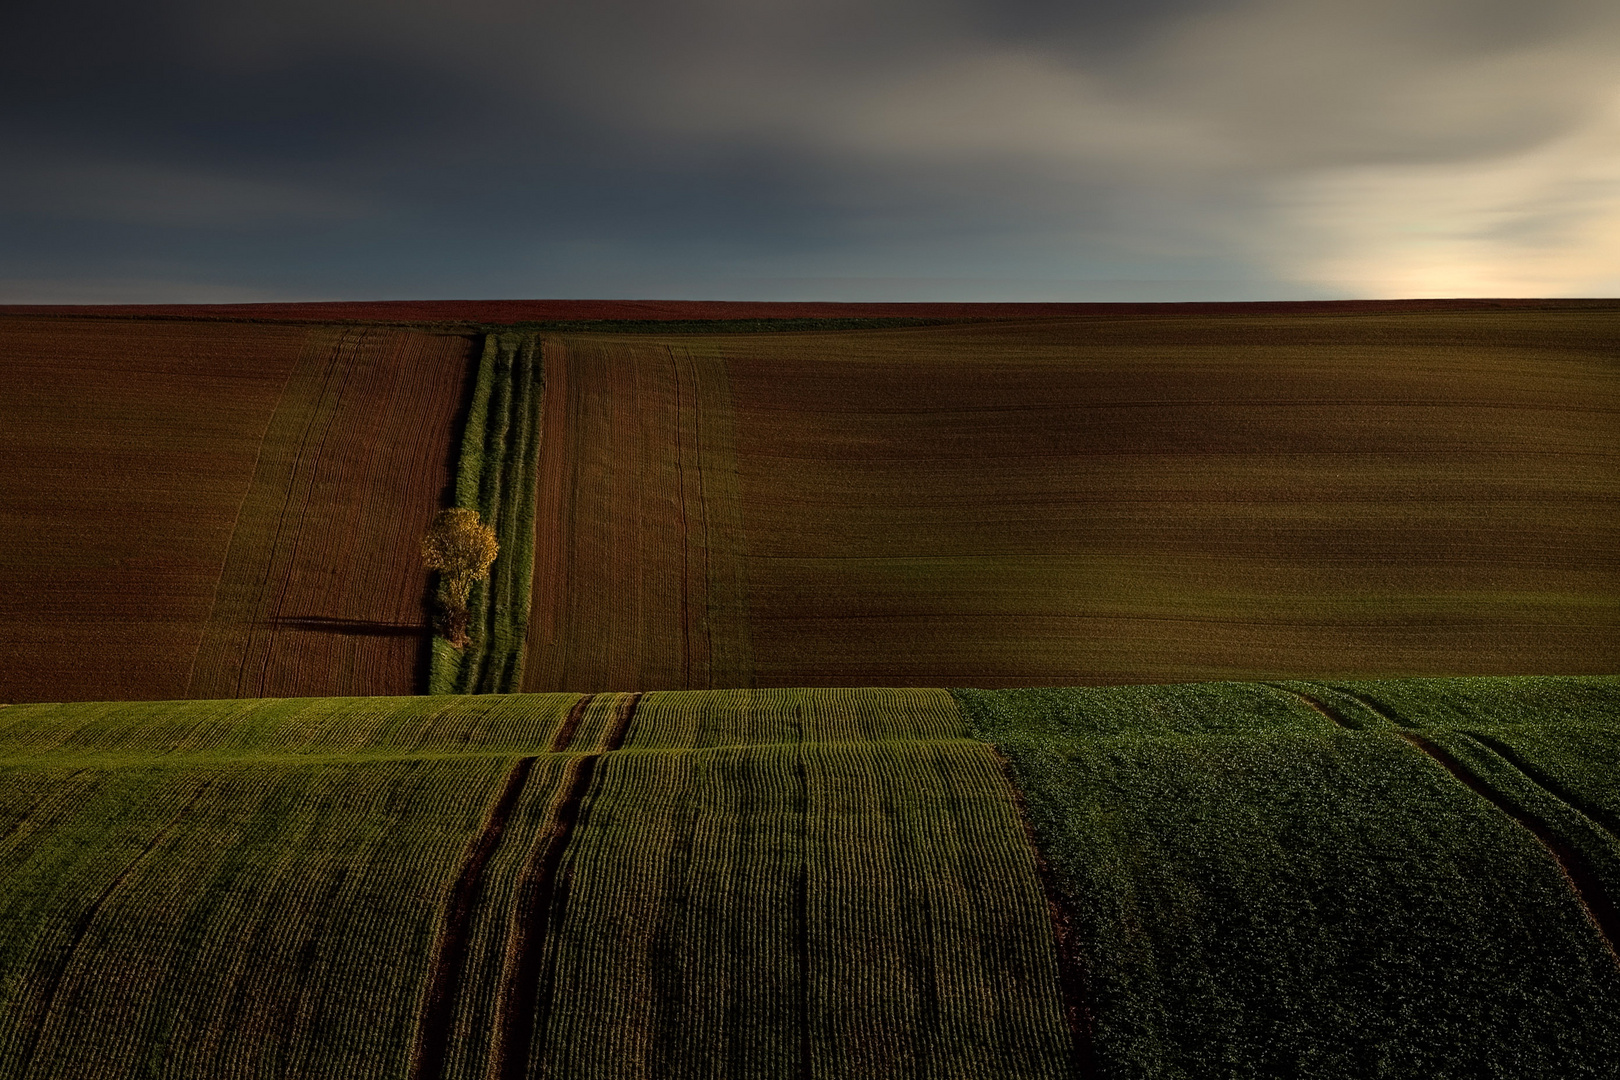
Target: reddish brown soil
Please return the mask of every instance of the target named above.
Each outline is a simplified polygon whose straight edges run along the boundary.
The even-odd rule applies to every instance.
[[[0,590],[0,701],[181,698],[210,609],[239,508],[253,477],[262,438],[308,331],[300,327],[0,319]]]
[[[196,698],[410,694],[419,690],[422,651],[429,633],[419,542],[451,482],[471,354],[470,339],[373,328],[313,331],[267,435],[253,486],[248,494],[186,696]]]
[[[964,303],[918,302],[887,303],[605,300],[458,300],[282,303],[205,305],[0,306],[0,314],[270,321],[406,323],[472,323],[495,324],[566,320],[708,320],[810,318],[911,318],[952,320],[1189,315],[1218,316],[1269,314],[1331,314],[1520,308],[1568,310],[1618,309],[1620,301],[1607,299],[1437,299],[1222,303]]]
[[[523,686],[526,691],[738,686],[749,683],[746,618],[728,401],[723,366],[679,342],[577,337],[548,339],[543,352],[545,391],[536,515],[535,570]]]
[[[390,330],[206,323],[8,318],[0,327],[0,518],[0,701],[414,693],[426,631],[418,540],[447,486],[469,358],[469,339]]]
[[[1620,665],[1620,313],[1523,310],[1052,320],[836,333],[671,337],[726,394],[702,401],[677,438],[669,361],[655,337],[573,339],[565,400],[548,395],[542,492],[527,689],[870,685],[1053,685],[1337,675],[1595,672]],[[672,590],[722,547],[679,523],[695,504],[682,454],[694,427],[714,446],[729,432],[734,445],[705,459],[701,486],[710,514],[742,524],[725,556],[748,617],[722,605],[706,609],[709,639],[734,642],[742,662],[709,671],[682,665],[692,626]]]
[[[1605,314],[1477,313],[950,327],[847,336],[839,343],[757,337],[725,342],[737,435],[755,676],[760,685],[1008,685],[1170,681],[1300,674],[1572,673],[1615,670],[1620,654],[1620,387],[1613,361],[1620,318]]]

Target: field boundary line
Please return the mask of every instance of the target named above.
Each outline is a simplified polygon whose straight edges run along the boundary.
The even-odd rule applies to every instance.
[[[1027,803],[1012,776],[1010,763],[994,743],[981,742],[991,755],[1007,791],[1026,843],[1029,856],[1043,892],[1050,918],[1060,994],[1066,1023],[1071,1036],[1075,1076],[1081,1077],[1098,1074],[1094,1043],[1095,1017],[1090,1007],[1089,974],[1075,944],[1073,921],[1051,865],[1040,848]]]
[[[465,424],[454,486],[454,506],[475,510],[499,539],[499,552],[486,581],[475,583],[468,600],[470,643],[460,651],[436,634],[431,647],[429,693],[498,693],[519,690],[527,656],[527,630],[531,613],[538,462],[542,437],[545,374],[542,341],[537,334],[493,332],[485,335]]]
[[[49,979],[48,987],[42,997],[37,1023],[33,1024],[26,1051],[22,1056],[19,1077],[27,1074],[49,1018],[56,994],[75,954],[101,909],[129,876],[174,829],[213,783],[211,779],[203,782],[174,816],[153,836],[136,856],[120,871],[76,921],[68,943]]]
[[[538,758],[530,756],[519,759],[507,775],[500,795],[487,816],[482,829],[467,850],[445,910],[444,921],[434,952],[434,961],[419,1016],[409,1075],[414,1080],[438,1080],[443,1074],[457,991],[469,942],[471,918],[481,890],[483,868],[499,844],[512,811]]]
[[[1620,968],[1620,954],[1616,950],[1615,942],[1620,939],[1620,913],[1604,891],[1598,878],[1578,852],[1539,819],[1518,808],[1474,775],[1449,752],[1423,735],[1409,731],[1399,731],[1398,736],[1441,766],[1458,781],[1502,812],[1531,834],[1543,846],[1554,861],[1590,924],[1597,932],[1612,961]]]

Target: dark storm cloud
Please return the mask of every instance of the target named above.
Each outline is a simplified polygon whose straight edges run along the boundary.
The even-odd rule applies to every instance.
[[[1612,155],[1603,150],[1616,89],[1615,10],[1607,2],[1487,0],[936,0],[599,0],[593,3],[391,0],[123,3],[29,4],[10,15],[8,51],[0,67],[0,294],[12,299],[470,295],[849,295],[1021,296],[1230,295],[1378,289],[1380,259],[1429,268],[1388,278],[1392,288],[1443,288],[1460,262],[1578,267],[1575,279],[1544,269],[1539,288],[1568,288],[1598,272],[1615,245]],[[1419,251],[1399,248],[1417,220],[1436,235]],[[1461,193],[1437,217],[1434,191]]]

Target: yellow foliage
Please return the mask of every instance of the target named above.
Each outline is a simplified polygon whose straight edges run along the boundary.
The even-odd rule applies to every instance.
[[[446,589],[448,602],[452,610],[465,606],[468,591],[473,581],[487,579],[490,567],[498,553],[499,547],[494,531],[480,521],[477,511],[466,508],[452,508],[440,512],[424,537],[422,547],[424,562],[427,569],[439,571]]]

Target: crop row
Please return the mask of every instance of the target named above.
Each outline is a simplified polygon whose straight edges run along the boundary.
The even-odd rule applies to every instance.
[[[1620,860],[1612,825],[1619,800],[1611,765],[1620,730],[1617,680],[1477,680],[1219,685],[957,693],[976,732],[998,744],[1022,790],[1058,896],[1072,921],[1073,957],[1091,1021],[1092,1065],[1107,1077],[1200,1077],[1213,1075],[1594,1077],[1607,1075],[1620,1049],[1620,972],[1605,921]],[[1505,703],[1504,724],[1487,723],[1492,699]]]
[[[440,638],[434,639],[429,684],[431,693],[498,693],[521,688],[533,569],[536,472],[540,445],[543,378],[540,338],[533,335],[503,333],[486,335],[463,436],[455,488],[456,505],[476,510],[496,535],[500,549],[487,582],[475,584],[468,602],[471,645],[459,651]]]
[[[15,705],[0,711],[0,765],[25,768],[114,768],[134,762],[186,761],[199,764],[295,761],[299,759],[348,759],[523,754],[548,748],[579,696],[568,694],[380,698],[250,699],[166,702],[119,702]]]
[[[942,691],[803,691],[149,703],[8,707],[0,721],[0,1076],[279,1075],[570,1077],[1063,1077],[1070,1058],[1046,908],[1011,792],[989,747],[965,738],[954,704]]]

